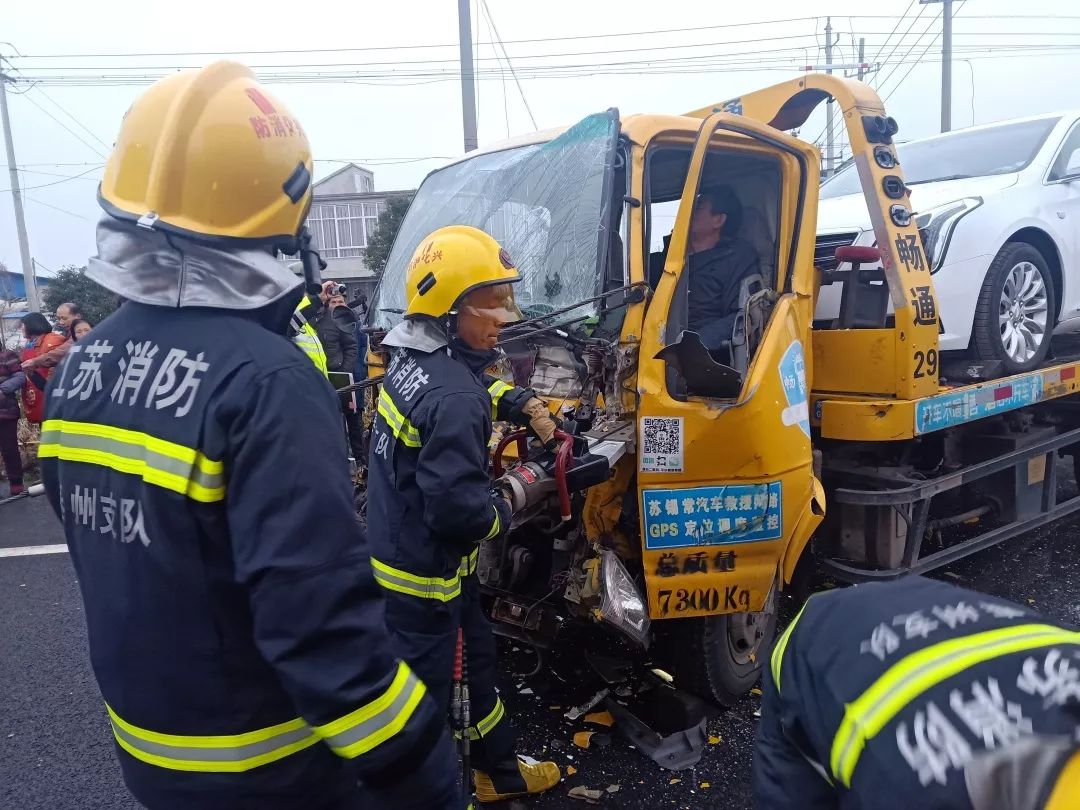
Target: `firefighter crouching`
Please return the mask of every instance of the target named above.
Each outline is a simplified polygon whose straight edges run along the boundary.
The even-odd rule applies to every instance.
[[[937,808],[941,810],[1072,810],[1080,805],[1080,633],[1012,603],[928,579],[912,578],[897,583],[864,585],[813,596],[775,646],[766,675],[753,769],[755,806],[772,810],[821,810],[825,808]]]
[[[40,450],[48,496],[63,525],[84,598],[92,663],[107,707],[126,784],[148,808],[460,808],[463,804],[444,714],[410,666],[394,658],[363,536],[357,525],[334,393],[310,360],[284,337],[302,285],[274,253],[294,251],[311,199],[311,153],[305,134],[287,110],[239,64],[220,62],[196,72],[178,73],[155,84],[127,112],[98,194],[104,211],[87,275],[128,301],[70,351],[50,391]]]
[[[486,802],[549,789],[560,780],[555,763],[528,764],[515,756],[515,735],[495,688],[495,645],[492,630],[481,609],[476,569],[479,543],[507,531],[512,514],[506,498],[494,492],[488,472],[488,448],[493,418],[515,412],[521,422],[537,412],[534,394],[486,377],[484,372],[498,356],[494,350],[502,324],[519,319],[510,285],[521,277],[509,257],[492,237],[473,227],[453,226],[440,229],[422,241],[407,270],[405,319],[381,341],[392,353],[379,399],[370,448],[368,511],[374,575],[386,592],[388,622],[405,658],[424,681],[441,708],[450,703],[452,666],[459,625],[464,633],[472,704],[470,736],[477,800]],[[546,410],[538,432],[554,429]]]

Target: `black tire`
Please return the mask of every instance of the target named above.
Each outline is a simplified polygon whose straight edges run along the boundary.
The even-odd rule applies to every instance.
[[[718,706],[729,707],[740,701],[758,680],[775,636],[777,617],[777,600],[774,592],[763,612],[754,614],[729,614],[699,618],[677,619],[657,623],[659,663],[674,677],[674,685]],[[733,643],[733,638],[745,639],[748,624],[739,627],[734,623],[751,621],[756,641],[752,645]]]
[[[976,360],[1002,362],[1004,376],[1033,370],[1044,360],[1050,348],[1051,334],[1056,323],[1057,303],[1052,277],[1046,260],[1037,249],[1026,243],[1011,242],[1003,246],[991,264],[984,279],[977,303],[972,332],[971,354]],[[1005,344],[1000,321],[1004,290],[1007,280],[1014,269],[1024,265],[1031,265],[1037,270],[1045,291],[1046,315],[1041,340],[1034,352],[1028,357],[1021,359],[1011,356]]]

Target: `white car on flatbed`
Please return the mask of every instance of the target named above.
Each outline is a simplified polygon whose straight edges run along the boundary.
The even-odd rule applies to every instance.
[[[1080,329],[1080,112],[1045,115],[984,125],[898,145],[899,160],[910,192],[910,203],[920,229],[933,276],[941,327],[940,348],[947,352],[965,352],[971,360],[994,364],[1005,375],[1038,367],[1048,353],[1051,333]],[[876,244],[855,165],[848,165],[821,186],[815,264],[825,270],[837,267],[833,254],[837,246]],[[815,321],[836,319],[840,306],[839,284],[821,288]]]

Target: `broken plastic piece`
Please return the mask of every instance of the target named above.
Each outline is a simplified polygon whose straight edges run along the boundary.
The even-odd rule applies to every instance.
[[[605,698],[609,694],[609,690],[605,688],[599,691],[586,702],[578,706],[572,708],[563,714],[565,718],[571,720],[577,720],[591,710]]]
[[[582,731],[574,734],[573,743],[577,746],[584,749],[589,749],[594,732],[590,731]]]
[[[571,776],[577,774],[577,769],[572,766],[567,766],[566,771],[567,776]]]
[[[620,785],[616,784],[611,784],[606,788],[606,792],[610,794],[617,793],[620,789]]]
[[[701,782],[699,786],[701,790],[702,789],[709,789],[712,785],[708,782]]]
[[[614,718],[610,712],[606,711],[601,711],[588,714],[584,718],[586,723],[588,723],[610,727],[614,724]]]
[[[583,786],[579,786],[571,789],[568,793],[568,797],[584,801],[590,804],[598,804],[603,795],[603,791],[591,789]]]
[[[679,778],[671,778],[669,781],[669,785],[674,785],[680,783],[682,780]]]
[[[677,771],[692,767],[701,759],[706,742],[706,723],[708,708],[700,699],[666,685],[660,685],[644,694],[636,696],[626,707],[609,698],[606,704],[616,720],[615,729],[633,745],[655,762],[668,770]]]
[[[708,738],[708,743],[711,745],[716,745],[722,742],[722,738],[718,735],[710,735]]]

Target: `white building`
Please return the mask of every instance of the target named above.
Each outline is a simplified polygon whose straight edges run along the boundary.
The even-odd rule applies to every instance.
[[[313,203],[307,224],[313,235],[314,242],[328,266],[323,274],[325,279],[339,281],[347,287],[349,300],[356,298],[360,293],[366,293],[370,299],[376,283],[375,275],[364,266],[363,252],[389,197],[409,194],[409,191],[374,191],[374,172],[354,164],[348,164],[313,184]]]

